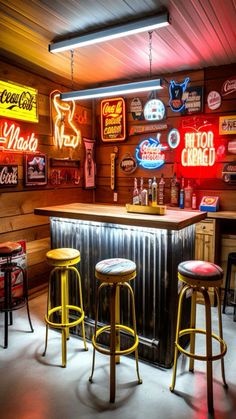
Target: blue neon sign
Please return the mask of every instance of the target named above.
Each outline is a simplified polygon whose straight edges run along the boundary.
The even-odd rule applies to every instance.
[[[138,163],[138,165],[146,169],[156,169],[160,168],[164,165],[165,161],[165,155],[162,151],[167,149],[167,146],[164,146],[161,144],[159,139],[161,134],[158,134],[156,139],[151,138],[145,139],[139,143],[139,144],[136,148],[136,159]]]

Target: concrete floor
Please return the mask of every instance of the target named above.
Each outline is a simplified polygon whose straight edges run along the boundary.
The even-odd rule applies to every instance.
[[[225,359],[226,379],[229,387],[226,391],[222,384],[221,376],[220,361],[214,361],[214,404],[215,410],[213,415],[209,415],[207,411],[205,362],[196,362],[194,374],[188,372],[186,358],[182,356],[179,359],[175,393],[169,392],[169,386],[171,382],[172,370],[157,368],[140,361],[140,371],[143,381],[143,385],[137,385],[134,359],[122,356],[121,363],[117,368],[116,403],[109,404],[109,359],[101,354],[96,354],[96,363],[93,384],[88,381],[91,369],[92,349],[90,342],[88,352],[83,351],[83,342],[78,338],[72,337],[68,342],[67,368],[61,368],[61,344],[60,333],[49,330],[49,342],[46,357],[41,357],[44,348],[45,330],[43,319],[46,307],[46,296],[42,295],[30,300],[30,310],[35,333],[26,333],[29,329],[25,308],[17,311],[14,318],[14,325],[9,328],[9,349],[3,349],[3,313],[0,318],[0,415],[1,419],[84,419],[96,418],[129,419],[178,419],[182,418],[193,419],[199,418],[236,419],[236,325],[233,321],[232,308],[227,309],[228,314],[223,316],[224,337],[228,345],[228,349]],[[199,323],[204,318],[202,306],[198,306],[198,313]],[[213,308],[213,329],[216,324],[215,315],[215,308]],[[200,340],[197,344],[199,348],[204,346]]]

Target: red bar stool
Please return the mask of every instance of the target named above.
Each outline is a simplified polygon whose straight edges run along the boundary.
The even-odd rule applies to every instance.
[[[221,310],[221,306],[219,290],[222,284],[223,274],[223,270],[218,266],[212,263],[203,261],[186,261],[179,264],[178,269],[178,279],[183,282],[183,287],[180,293],[179,298],[176,333],[173,371],[172,382],[170,389],[173,393],[175,387],[177,363],[178,351],[190,357],[189,370],[194,372],[194,360],[206,361],[207,375],[207,388],[208,408],[209,412],[213,412],[213,391],[212,368],[212,361],[221,359],[221,369],[224,386],[227,387],[225,379],[224,364],[223,358],[227,350],[227,346],[223,338]],[[204,298],[205,308],[206,329],[202,329],[196,328],[196,298],[197,292],[201,292]],[[211,306],[208,291],[208,287],[213,287],[216,295],[218,312],[218,318],[219,336],[212,332],[211,319]],[[181,323],[182,305],[187,292],[191,290],[192,293],[191,298],[191,311],[190,328],[181,330]],[[195,334],[204,334],[206,337],[206,355],[200,355],[195,353]],[[190,335],[190,351],[183,348],[180,343],[180,338],[184,335]],[[218,340],[220,347],[220,352],[214,356],[212,350],[212,339]]]
[[[110,356],[110,402],[115,402],[116,363],[119,363],[119,359],[120,355],[126,355],[135,352],[136,365],[136,369],[138,380],[138,384],[142,383],[139,373],[138,360],[138,344],[139,342],[136,327],[135,304],[133,290],[128,282],[136,277],[136,264],[131,260],[119,258],[112,259],[105,259],[96,264],[95,271],[95,277],[101,282],[99,286],[96,301],[96,308],[95,327],[94,334],[92,338],[93,350],[93,354],[92,371],[89,380],[91,383],[93,377],[95,362],[95,350],[105,355]],[[110,324],[99,328],[97,326],[98,321],[99,301],[101,290],[106,287],[109,287],[110,293]],[[127,288],[130,297],[133,323],[132,328],[125,325],[120,325],[120,288]],[[132,346],[124,349],[120,349],[120,331],[124,331],[132,337],[134,342]],[[110,347],[107,349],[97,342],[98,336],[105,332],[110,332]]]
[[[234,308],[234,321],[236,321],[236,282],[235,280],[234,289],[234,300],[230,299],[231,290],[230,286],[232,269],[233,266],[236,266],[236,252],[232,252],[228,254],[227,268],[226,275],[225,289],[224,296],[223,304],[223,308],[222,312],[225,313],[225,310],[227,305],[235,307]]]
[[[8,348],[8,333],[9,319],[11,326],[13,323],[13,311],[17,310],[25,306],[26,306],[31,332],[34,331],[32,326],[29,309],[28,300],[28,287],[27,274],[16,262],[12,261],[12,257],[18,254],[22,251],[22,247],[19,243],[15,242],[6,242],[0,244],[0,257],[6,259],[6,262],[2,264],[0,268],[3,273],[4,271],[4,293],[3,300],[0,304],[0,311],[5,314],[4,327],[4,348]],[[15,270],[20,270],[22,274],[23,278],[22,288],[22,292],[20,296],[14,296],[12,293],[12,275]]]

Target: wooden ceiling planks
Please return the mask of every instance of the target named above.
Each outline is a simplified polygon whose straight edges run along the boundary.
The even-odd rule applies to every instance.
[[[184,70],[197,69],[236,62],[236,51],[235,47],[236,37],[235,27],[236,15],[236,9],[234,0],[131,0],[79,0],[46,0],[42,1],[32,0],[0,0],[1,40],[0,55],[38,73],[51,78],[57,77],[66,80],[66,85],[71,84],[71,59],[70,52],[52,54],[48,52],[48,46],[51,41],[80,32],[95,30],[161,10],[165,6],[169,9],[171,20],[171,25],[153,32],[152,72],[153,76]],[[90,87],[102,84],[109,83],[114,80],[119,81],[146,78],[149,74],[149,65],[148,34],[144,33],[96,45],[75,50],[74,79],[76,87]]]

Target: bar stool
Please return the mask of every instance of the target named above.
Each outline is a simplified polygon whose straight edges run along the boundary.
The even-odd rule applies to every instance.
[[[44,357],[46,355],[48,336],[48,327],[62,330],[62,366],[66,368],[67,357],[66,342],[69,338],[69,329],[78,325],[81,324],[83,341],[85,350],[88,350],[85,337],[84,320],[84,316],[81,281],[80,275],[75,265],[80,262],[80,253],[78,250],[70,248],[59,248],[48,251],[46,255],[47,262],[54,267],[50,274],[48,288],[47,311],[45,316],[46,328],[46,332],[45,349],[43,355]],[[79,301],[80,306],[77,306],[69,304],[69,288],[71,277],[68,275],[69,271],[74,272],[76,282],[78,287]],[[52,285],[54,280],[54,287],[59,287],[61,296],[60,305],[53,306],[52,299]],[[70,312],[71,310],[77,313],[78,317],[76,320],[70,321]],[[56,313],[61,315],[60,321],[55,320],[52,316]]]
[[[236,252],[232,252],[228,254],[228,258],[226,276],[225,288],[223,304],[223,308],[222,312],[225,313],[226,305],[234,306],[234,321],[236,321],[236,282],[235,280],[234,289],[234,300],[228,301],[228,299],[230,292],[230,288],[231,276],[232,266],[235,265],[236,267]]]
[[[16,242],[6,242],[0,244],[0,258],[6,258],[6,262],[1,265],[0,269],[4,274],[4,294],[3,299],[0,304],[0,311],[4,312],[5,316],[4,323],[4,348],[8,348],[8,331],[9,319],[11,326],[13,323],[13,311],[17,310],[25,306],[27,309],[27,313],[31,331],[32,332],[34,331],[32,326],[29,309],[28,300],[28,289],[27,274],[16,262],[12,261],[12,257],[19,254],[22,250],[22,246]],[[19,270],[22,274],[23,279],[22,286],[22,293],[18,296],[14,296],[12,292],[12,284],[13,274],[15,270]]]
[[[179,264],[178,269],[178,279],[183,282],[183,287],[180,293],[179,298],[176,333],[174,360],[172,380],[170,390],[174,392],[176,377],[177,362],[178,350],[190,358],[189,370],[194,372],[194,360],[206,361],[207,375],[207,387],[208,409],[209,413],[213,411],[213,392],[212,369],[212,362],[221,358],[221,369],[224,386],[227,387],[225,379],[224,364],[223,358],[227,350],[227,347],[223,337],[221,311],[219,288],[222,285],[223,271],[220,267],[212,263],[203,261],[186,261]],[[211,319],[211,309],[210,300],[208,292],[208,287],[213,287],[217,298],[219,336],[212,332]],[[191,301],[191,311],[190,328],[181,330],[181,316],[184,297],[189,290],[192,290]],[[206,329],[202,329],[196,328],[196,296],[197,292],[201,292],[204,298],[205,308]],[[200,355],[195,353],[195,334],[204,334],[206,337],[206,355]],[[183,348],[179,341],[182,335],[190,335],[190,350],[188,351]],[[220,352],[214,356],[212,352],[212,339],[218,340],[220,347]]]
[[[97,263],[95,269],[95,277],[101,282],[98,288],[96,300],[96,306],[95,327],[94,334],[92,338],[93,352],[92,371],[89,380],[91,382],[93,377],[95,362],[95,350],[105,355],[110,356],[110,402],[115,402],[115,397],[116,367],[116,363],[119,363],[120,355],[126,355],[135,352],[136,365],[136,369],[138,380],[138,384],[142,383],[139,373],[138,360],[138,344],[139,342],[136,327],[135,304],[133,290],[128,282],[136,277],[136,264],[131,260],[119,258],[115,258],[113,259],[106,259]],[[110,324],[99,328],[97,326],[98,322],[99,300],[101,290],[106,287],[108,287],[110,291]],[[126,288],[130,297],[132,314],[133,328],[120,324],[120,288]],[[123,331],[132,336],[134,341],[133,345],[125,349],[120,349],[120,331]],[[105,332],[110,332],[110,345],[108,349],[104,348],[97,342],[97,338]]]

